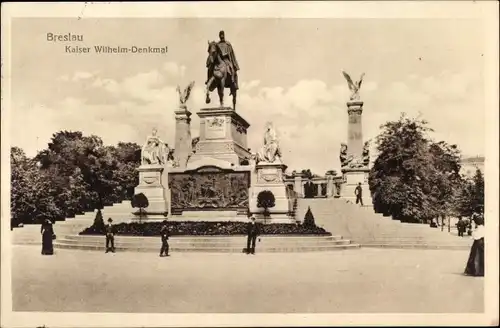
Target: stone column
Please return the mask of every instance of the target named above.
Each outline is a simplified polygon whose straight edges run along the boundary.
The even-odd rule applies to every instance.
[[[294,179],[294,190],[297,194],[298,199],[303,197],[303,193],[302,180],[301,176],[295,176]]]
[[[352,101],[347,103],[348,111],[348,139],[347,143],[348,149],[347,148],[348,155],[352,155],[355,158],[361,158],[362,154],[363,146],[362,123],[362,119],[363,101]]]
[[[327,184],[326,193],[326,197],[333,197],[334,193],[334,191],[333,176],[330,174],[326,174]]]
[[[348,119],[348,134],[347,151],[348,157],[352,157],[352,162],[346,167],[342,168],[344,182],[341,193],[343,198],[355,199],[354,191],[360,182],[363,190],[363,201],[365,205],[371,205],[371,198],[369,189],[366,180],[369,170],[368,166],[363,163],[363,146],[362,121],[363,101],[351,101],[347,103]]]
[[[186,168],[189,156],[192,152],[192,141],[190,125],[191,119],[191,112],[186,109],[181,109],[175,112],[176,127],[175,130],[175,151],[174,156],[179,165],[179,168]]]
[[[322,186],[321,183],[317,183],[316,185],[315,183],[317,190],[317,197],[321,197]]]

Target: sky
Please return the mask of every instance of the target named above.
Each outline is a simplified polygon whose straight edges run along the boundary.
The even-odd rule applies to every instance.
[[[121,141],[143,143],[155,126],[164,142],[174,145],[175,111],[178,107],[177,84],[184,88],[191,81],[195,81],[195,88],[187,104],[192,113],[192,135],[198,136],[199,122],[196,112],[205,107],[203,90],[206,74],[207,40],[218,40],[218,32],[222,29],[233,46],[240,66],[237,112],[249,122],[248,142],[253,151],[260,149],[266,122],[272,121],[279,135],[284,163],[292,170],[310,169],[319,175],[330,169],[339,169],[339,147],[347,138],[347,101],[350,93],[340,70],[345,70],[355,79],[365,72],[360,94],[364,102],[363,121],[363,136],[366,141],[380,134],[380,125],[389,120],[397,120],[403,111],[409,116],[425,118],[435,131],[433,138],[457,144],[465,156],[485,155],[484,47],[482,22],[470,19],[296,19],[253,18],[245,19],[97,18],[79,19],[57,18],[17,18],[12,21],[11,144],[22,148],[30,156],[45,148],[53,133],[62,130],[76,130],[100,136],[106,144],[115,144]],[[96,54],[92,48],[97,45],[155,47],[168,46],[168,54]],[[47,41],[47,33],[83,35],[84,41],[71,43]],[[65,54],[65,45],[92,47],[88,54]],[[214,91],[211,105],[217,105],[217,95]]]

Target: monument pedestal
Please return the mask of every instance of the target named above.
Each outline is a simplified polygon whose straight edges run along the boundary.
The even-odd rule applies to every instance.
[[[205,108],[196,114],[200,117],[200,138],[195,148],[195,152],[188,162],[196,162],[208,157],[228,162],[235,166],[239,166],[243,160],[248,160],[251,154],[248,149],[247,142],[247,130],[250,126],[248,122],[237,113],[231,107],[220,107],[216,108]]]
[[[166,191],[162,183],[162,174],[165,168],[161,165],[142,165],[137,169],[139,172],[139,184],[135,189],[135,194],[143,193],[148,200],[149,206],[143,210],[143,219],[161,219],[166,217],[168,213],[168,208],[166,200]],[[134,209],[135,211],[136,219],[139,219],[139,209]]]
[[[356,200],[355,189],[361,182],[362,193],[362,197],[364,206],[372,206],[372,200],[370,191],[368,183],[368,179],[369,169],[365,168],[360,168],[358,169],[347,169],[343,170],[343,176],[344,182],[342,186],[342,198],[348,200],[352,201],[354,204]]]
[[[200,131],[199,140],[194,150],[191,150],[191,136],[189,130],[189,115],[184,111],[176,112],[177,123],[176,127],[176,145],[175,154],[177,154],[177,145],[183,146],[185,150],[178,156],[185,158],[184,153],[189,153],[186,165],[170,168],[168,174],[168,195],[170,203],[170,219],[188,221],[247,221],[247,212],[249,207],[250,177],[250,167],[241,165],[243,160],[247,160],[251,157],[247,147],[247,131],[249,124],[230,107],[203,108],[197,114],[200,118]]]
[[[284,172],[286,169],[286,165],[279,163],[264,163],[262,162],[257,164],[255,168],[256,180],[256,184],[252,188],[252,194],[250,202],[250,211],[255,217],[257,221],[268,223],[297,223],[291,215],[293,205],[292,200],[287,197],[287,188],[284,182]],[[257,201],[259,193],[265,190],[272,192],[275,198],[275,206],[268,209],[269,217],[264,217],[264,209],[257,206]]]

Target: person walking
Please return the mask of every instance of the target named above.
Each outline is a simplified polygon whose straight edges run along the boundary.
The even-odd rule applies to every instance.
[[[50,219],[45,219],[42,224],[41,226],[42,242],[42,249],[41,254],[44,255],[53,255],[53,241],[56,237],[53,230],[53,225]]]
[[[363,206],[362,194],[362,190],[361,183],[358,183],[358,186],[356,187],[354,192],[356,197],[356,204],[360,203],[361,206]]]
[[[169,236],[169,232],[166,219],[165,221],[164,219],[160,232],[162,244],[159,257],[160,256],[161,257],[167,256],[166,257],[170,256],[169,253],[169,246],[168,242]]]
[[[458,222],[456,224],[458,232],[458,236],[461,237],[463,237],[466,229],[466,223],[461,219],[463,218],[459,217]]]
[[[470,276],[484,276],[484,237],[485,233],[484,228],[484,219],[481,215],[477,214],[473,216],[474,221],[477,226],[476,230],[473,232],[472,237],[474,241],[472,245],[470,253],[465,270],[464,269],[464,274]]]
[[[105,230],[106,232],[106,253],[108,253],[110,251],[114,253],[115,251],[114,240],[115,230],[113,224],[112,226],[112,221],[114,221],[110,218],[108,218],[108,223]]]
[[[259,224],[255,222],[255,217],[251,215],[250,220],[251,220],[247,225],[247,244],[246,253],[249,254],[255,254],[255,246],[257,237],[260,235],[260,229]]]

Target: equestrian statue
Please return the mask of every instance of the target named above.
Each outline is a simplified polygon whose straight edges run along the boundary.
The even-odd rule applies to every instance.
[[[210,92],[217,89],[219,95],[220,105],[222,108],[224,105],[224,88],[230,88],[230,96],[232,95],[233,110],[236,110],[236,101],[238,86],[238,77],[237,73],[239,68],[232,45],[226,40],[224,31],[219,31],[219,42],[211,41],[208,42],[208,57],[206,63],[207,70],[206,93],[206,104],[210,103]]]

